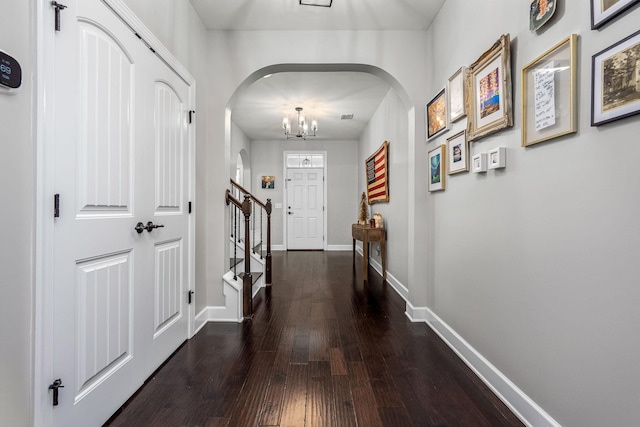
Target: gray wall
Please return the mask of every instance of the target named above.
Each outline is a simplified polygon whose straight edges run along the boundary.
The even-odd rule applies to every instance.
[[[407,110],[394,89],[390,89],[387,95],[383,100],[367,126],[359,142],[358,180],[359,184],[359,194],[366,190],[366,181],[365,160],[380,147],[385,140],[389,142],[388,157],[388,170],[390,203],[377,203],[372,206],[373,213],[379,212],[384,217],[387,234],[387,257],[386,261],[387,271],[402,285],[406,287],[408,283],[408,193],[408,146],[406,142],[408,137],[408,116]],[[381,263],[380,256],[372,249],[371,256]]]
[[[528,2],[498,0],[471,6],[468,0],[447,0],[429,32],[428,57],[433,58],[425,101],[437,93],[460,66],[471,64],[504,33],[510,33],[513,47],[514,127],[472,144],[472,154],[503,146],[507,149],[507,169],[485,174],[461,174],[449,177],[446,192],[430,193],[427,215],[433,225],[430,233],[421,237],[433,242],[432,273],[428,286],[429,294],[428,306],[563,426],[636,426],[640,417],[639,394],[640,370],[636,368],[640,345],[637,330],[640,323],[640,262],[640,206],[638,174],[640,115],[597,128],[590,126],[591,55],[638,30],[639,7],[599,31],[590,30],[589,3],[581,0],[559,2],[555,18],[538,34],[528,31]],[[521,148],[521,68],[573,32],[579,34],[578,107],[579,133],[527,148]],[[436,140],[424,145],[416,161],[426,168],[426,152],[466,126],[464,120]]]
[[[351,224],[356,221],[359,196],[357,190],[357,177],[358,145],[357,141],[335,141],[307,140],[302,144],[298,141],[288,141],[284,140],[274,141],[251,141],[251,165],[254,194],[260,199],[264,201],[268,198],[272,199],[272,204],[283,203],[284,190],[283,163],[283,151],[314,150],[327,151],[327,201],[326,205],[327,213],[327,239],[328,245],[351,245]],[[283,245],[283,209],[274,209],[272,216],[272,245]],[[275,175],[275,190],[261,189],[261,179],[263,175]]]
[[[231,125],[230,161],[230,177],[235,180],[237,164],[237,160],[239,153],[243,159],[243,166],[244,170],[243,179],[244,180],[243,187],[249,191],[252,191],[251,180],[251,163],[250,159],[251,143],[249,139],[236,124],[232,120]]]
[[[8,95],[0,90],[0,198],[3,207],[1,215],[0,244],[0,363],[0,425],[13,426],[27,426],[31,424],[32,395],[32,360],[33,302],[35,238],[35,168],[36,162],[34,128],[32,121],[34,105],[34,38],[32,32],[31,1],[12,2],[9,13],[0,13],[0,49],[10,54],[21,63],[23,74],[23,86],[16,95]]]

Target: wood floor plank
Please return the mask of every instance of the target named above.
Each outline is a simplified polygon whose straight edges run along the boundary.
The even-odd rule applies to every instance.
[[[251,321],[240,323],[209,323],[179,349],[167,362],[106,425],[146,427],[291,426],[347,426],[523,426],[518,419],[426,324],[410,322],[405,315],[405,301],[370,268],[368,282],[363,285],[360,267],[353,276],[351,252],[275,252],[273,256],[273,286],[269,294],[263,290],[255,300],[255,314]]]

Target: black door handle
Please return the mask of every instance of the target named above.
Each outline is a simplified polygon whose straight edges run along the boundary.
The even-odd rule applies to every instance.
[[[59,402],[58,403],[59,392],[59,388],[65,388],[63,387],[61,379],[56,379],[48,388],[49,390],[53,390],[53,406],[58,406]]]
[[[152,223],[154,222],[150,221],[148,221],[146,227],[145,227],[148,232],[150,232],[154,229],[158,228],[162,228],[165,226],[163,225],[157,225]]]

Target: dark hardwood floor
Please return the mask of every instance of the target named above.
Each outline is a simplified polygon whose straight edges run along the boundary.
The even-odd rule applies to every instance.
[[[354,277],[351,252],[275,252],[273,262],[273,287],[270,294],[263,290],[254,302],[255,314],[253,320],[239,324],[208,324],[178,350],[172,357],[106,425],[113,426],[296,426],[523,426],[509,410],[424,323],[413,323],[406,319],[404,302],[389,285],[382,285],[380,276],[370,269],[368,284],[363,286],[359,259]]]

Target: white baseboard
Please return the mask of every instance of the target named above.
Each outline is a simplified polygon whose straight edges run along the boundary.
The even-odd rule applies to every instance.
[[[561,427],[557,422],[475,349],[454,330],[427,307],[415,307],[407,302],[406,307],[406,314],[412,322],[425,322],[460,358],[513,412],[526,426],[547,427]]]
[[[352,251],[353,249],[353,245],[327,245],[327,250],[330,251]]]

